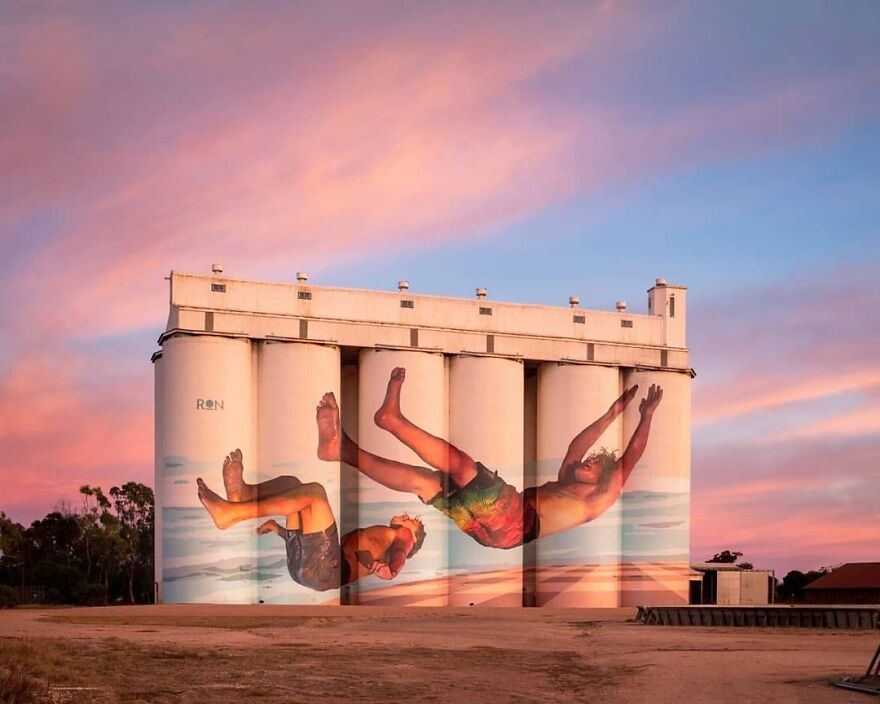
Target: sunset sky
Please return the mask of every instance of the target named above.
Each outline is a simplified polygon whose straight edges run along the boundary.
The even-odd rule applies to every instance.
[[[84,483],[108,486],[132,479],[152,484],[152,353],[167,316],[167,273],[172,269],[205,274],[216,260],[234,277],[290,281],[297,270],[308,270],[313,283],[388,289],[406,277],[415,293],[470,296],[482,285],[493,299],[562,305],[577,293],[584,307],[613,310],[617,298],[646,313],[646,290],[658,275],[689,288],[689,342],[698,376],[694,383],[692,560],[728,547],[777,572],[880,557],[880,2],[615,2],[589,3],[191,3],[4,3],[0,11],[0,332],[0,509],[22,523],[40,517]]]

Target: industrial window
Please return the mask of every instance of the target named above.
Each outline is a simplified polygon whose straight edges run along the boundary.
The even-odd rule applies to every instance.
[[[621,320],[621,327],[626,328],[632,328],[633,326],[633,321],[631,320]]]
[[[494,343],[494,335],[486,335],[486,352],[489,354],[494,354],[495,350]]]
[[[400,307],[402,308],[406,308],[413,309],[414,307],[414,301],[412,300],[401,300],[400,303]]]
[[[299,322],[299,335],[300,339],[308,339],[308,320],[302,318]]]
[[[410,330],[410,347],[419,347],[419,329],[414,328]]]
[[[211,288],[212,292],[226,292],[226,286],[227,285],[223,284],[212,283]]]
[[[668,350],[661,350],[660,355],[660,367],[664,367],[668,366]]]
[[[486,307],[480,307],[479,310],[479,314],[482,315],[492,315],[492,308]]]
[[[205,331],[210,332],[214,331],[214,311],[209,311],[205,313]]]
[[[312,297],[311,292],[307,291],[298,291],[297,295],[298,299],[305,300],[311,300]]]
[[[671,295],[669,301],[669,309],[670,317],[675,317],[675,300],[674,295]]]
[[[594,343],[587,343],[587,361],[594,361],[595,357],[595,348]]]
[[[573,322],[579,324],[585,324],[585,316],[583,315],[574,315],[573,318]]]

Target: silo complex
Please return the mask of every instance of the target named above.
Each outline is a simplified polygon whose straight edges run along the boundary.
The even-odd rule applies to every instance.
[[[246,465],[245,475],[248,481],[266,482],[270,492],[284,481],[321,484],[325,491],[339,528],[340,504],[340,463],[320,461],[316,455],[318,436],[315,405],[326,391],[340,398],[340,356],[338,347],[298,342],[261,341],[258,345],[258,382],[257,387],[258,431],[257,454],[255,460]],[[338,599],[338,590],[318,592],[306,588],[290,579],[286,563],[284,542],[272,533],[258,537],[260,563],[259,580],[260,598],[267,603],[327,603]]]
[[[432,469],[428,462],[394,435],[376,423],[376,413],[385,400],[392,371],[399,368],[405,370],[405,379],[400,390],[400,410],[407,420],[422,430],[438,438],[446,438],[448,433],[445,403],[444,360],[441,354],[388,349],[361,350],[358,379],[358,441],[362,449],[379,457],[419,468]],[[375,603],[392,604],[397,602],[430,606],[446,605],[448,600],[447,573],[447,519],[429,506],[425,506],[415,494],[405,491],[394,491],[362,475],[358,482],[359,504],[359,520],[362,527],[372,525],[386,525],[398,514],[421,515],[427,534],[424,546],[408,563],[406,574],[396,582],[393,595],[389,595],[377,576],[366,576],[352,591],[356,593],[356,603],[363,604]]]
[[[619,565],[621,548],[620,511],[618,502],[595,519],[571,529],[541,538],[536,545],[537,605],[607,607],[618,607]],[[537,452],[537,485],[557,480],[561,463],[572,441],[589,426],[601,421],[620,394],[620,374],[618,368],[567,363],[544,363],[538,369]],[[578,459],[595,452],[604,451],[619,455],[621,447],[621,418],[616,418],[610,422]],[[581,579],[569,581],[560,578],[561,573],[570,576],[576,569]],[[563,504],[557,509],[561,514],[566,510]],[[578,508],[573,506],[570,512],[576,515]],[[566,516],[552,517],[564,521]]]
[[[575,295],[566,308],[494,302],[481,287],[472,300],[411,294],[407,281],[395,293],[312,286],[303,273],[291,284],[237,280],[215,265],[211,277],[172,273],[170,311],[155,362],[156,596],[164,602],[316,604],[544,606],[607,607],[687,602],[689,543],[691,367],[685,340],[687,290],[658,279],[648,292],[648,314],[635,314],[620,300],[614,311],[582,310]],[[304,535],[291,530],[303,514],[286,512],[299,505],[330,507],[340,541],[323,532]],[[324,441],[320,459],[316,405],[331,391],[339,412],[339,442]],[[605,491],[635,435],[643,447],[621,492]],[[449,479],[451,445],[479,463],[475,477],[465,461],[464,486]],[[639,411],[653,386],[663,389],[648,426]],[[402,515],[421,517],[425,534],[392,521]],[[613,404],[635,384],[639,388],[621,414]],[[576,438],[569,466],[560,476],[560,466]]]
[[[156,397],[162,408],[157,414],[157,486],[160,499],[156,509],[162,524],[162,599],[167,602],[210,602],[251,603],[257,601],[257,568],[256,537],[252,523],[242,523],[219,530],[199,501],[196,479],[200,476],[209,488],[221,497],[225,497],[222,469],[223,459],[232,449],[241,448],[246,460],[256,456],[256,428],[253,378],[255,374],[254,351],[250,340],[221,337],[176,335],[164,341],[160,364],[163,389]]]
[[[624,377],[626,386],[639,384],[639,395],[624,413],[624,434],[628,439],[637,431],[641,418],[638,399],[645,397],[652,384],[662,388],[662,399],[652,418],[646,449],[625,486],[620,503],[623,517],[623,548],[621,606],[663,603],[688,603],[686,574],[689,566],[689,513],[691,401],[690,378],[686,374],[649,370],[627,371]]]
[[[493,357],[456,355],[449,359],[449,441],[522,493],[523,487],[524,430],[523,367],[522,361]],[[449,602],[453,606],[483,605],[500,606],[520,605],[522,600],[522,576],[523,550],[522,545],[507,549],[488,549],[450,523],[449,538],[449,566],[456,579],[450,582]],[[490,571],[498,573],[493,579],[485,578]]]

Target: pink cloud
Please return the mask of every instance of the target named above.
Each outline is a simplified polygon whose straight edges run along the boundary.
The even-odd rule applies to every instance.
[[[820,279],[787,279],[761,289],[738,293],[718,301],[704,301],[692,313],[694,365],[699,369],[705,359],[710,371],[698,377],[694,389],[694,427],[710,430],[725,421],[737,421],[773,411],[780,418],[796,407],[811,407],[839,396],[865,397],[871,399],[849,430],[871,430],[871,408],[876,409],[877,390],[880,386],[880,368],[876,360],[876,330],[859,315],[852,315],[855,309],[871,310],[880,303],[880,289],[874,276],[874,264],[828,272]],[[831,433],[835,425],[816,424]],[[840,421],[839,431],[847,421]]]
[[[76,500],[79,486],[86,483],[108,485],[132,479],[151,484],[152,426],[152,407],[146,375],[109,382],[101,380],[99,370],[90,368],[84,363],[67,364],[63,361],[31,358],[9,369],[0,381],[0,484],[3,488],[3,509],[14,518],[35,504],[48,508],[60,499]]]
[[[357,22],[348,24],[332,13],[200,8],[171,16],[143,6],[133,23],[110,13],[89,17],[70,12],[46,25],[44,12],[0,28],[9,59],[0,91],[6,110],[0,137],[0,171],[9,175],[9,196],[0,205],[0,225],[15,231],[36,212],[63,210],[58,229],[1,283],[4,324],[16,330],[11,357],[27,361],[0,371],[1,479],[10,488],[3,503],[33,507],[35,494],[50,502],[84,484],[148,478],[151,454],[149,370],[143,349],[144,374],[90,364],[70,343],[163,325],[167,302],[163,277],[171,267],[202,271],[212,260],[223,260],[231,274],[258,277],[288,260],[292,270],[360,256],[374,250],[427,247],[479,236],[581,193],[643,175],[833,132],[849,119],[846,97],[877,87],[877,75],[857,69],[831,80],[813,76],[777,76],[743,94],[681,101],[663,114],[635,114],[597,95],[569,105],[537,91],[535,82],[565,68],[613,67],[656,29],[657,15],[607,4],[509,6],[504,14],[483,5],[387,13],[365,5]],[[802,379],[824,362],[771,367],[750,388],[739,373],[710,384],[698,378],[695,421],[708,423],[876,385],[876,366],[867,362],[876,342],[849,335],[847,360],[836,373]],[[743,324],[731,328],[751,339],[773,339],[781,318],[770,314],[758,322],[760,336]],[[796,310],[813,323],[804,338],[818,342],[826,332],[806,306]],[[761,368],[770,353],[765,347],[748,359],[751,370]],[[705,347],[737,369],[728,350]],[[801,349],[783,346],[779,358],[794,360]],[[787,318],[781,324],[797,337],[804,332]]]
[[[880,367],[870,367],[854,371],[841,373],[832,372],[796,380],[771,376],[765,372],[756,379],[745,381],[739,381],[724,389],[716,387],[710,392],[702,392],[700,409],[695,425],[711,424],[800,402],[821,399],[853,391],[864,391],[880,387]],[[850,428],[853,432],[858,427],[872,428],[877,425],[878,410],[874,408],[854,414],[847,414],[858,423]],[[815,424],[830,430],[836,426],[832,423]],[[844,428],[846,421],[836,423],[839,430]]]
[[[875,399],[870,403],[851,411],[843,413],[821,421],[809,423],[771,435],[763,439],[764,442],[773,443],[787,442],[793,440],[830,437],[835,438],[844,438],[873,435],[880,435],[880,403]]]
[[[807,569],[840,562],[876,559],[876,544],[880,538],[880,512],[877,508],[875,478],[863,468],[875,466],[880,457],[877,446],[852,449],[845,447],[792,444],[785,455],[764,460],[757,449],[727,447],[715,454],[713,477],[727,477],[714,487],[706,477],[694,488],[692,507],[692,559],[704,559],[723,549],[741,550],[748,561],[785,572],[791,569]],[[771,477],[755,477],[755,470],[773,472]]]

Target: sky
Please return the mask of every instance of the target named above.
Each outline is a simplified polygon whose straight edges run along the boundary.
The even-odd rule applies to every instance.
[[[563,305],[576,293],[584,307],[611,310],[619,298],[645,313],[645,291],[658,276],[689,287],[688,338],[694,369],[692,560],[733,548],[757,565],[783,571],[880,558],[880,312],[880,4],[873,2],[603,2],[330,3],[6,2],[0,13],[0,509],[25,524],[43,515],[61,499],[75,500],[80,484],[153,483],[151,355],[167,318],[167,272],[207,273],[216,260],[234,277],[290,281],[302,269],[318,284],[389,289],[406,277],[413,293],[471,296],[476,286],[486,286],[492,299]]]

